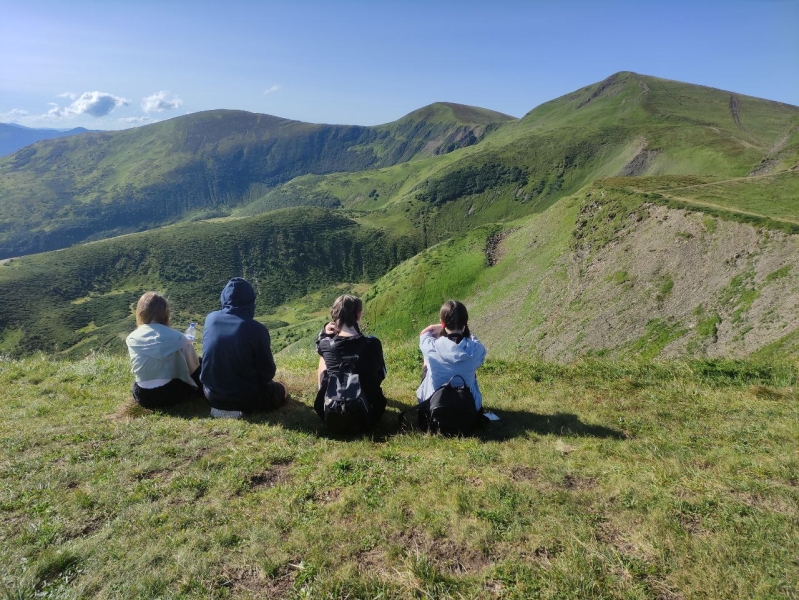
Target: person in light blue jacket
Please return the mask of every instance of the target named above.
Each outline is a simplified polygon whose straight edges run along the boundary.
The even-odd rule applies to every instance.
[[[136,320],[138,327],[126,338],[131,364],[131,369],[135,379],[132,391],[135,400],[144,407],[151,408],[170,406],[195,396],[200,397],[202,393],[199,387],[200,362],[192,343],[181,333],[169,327],[170,317],[169,305],[166,299],[155,292],[147,292],[138,301],[136,311]]]
[[[476,410],[480,411],[482,407],[482,397],[476,377],[476,370],[484,363],[486,350],[482,343],[468,330],[468,313],[466,308],[460,301],[450,300],[442,305],[440,312],[440,324],[434,324],[427,327],[420,333],[420,346],[424,359],[421,383],[417,390],[417,398],[420,403],[426,400],[441,386],[446,384],[456,375],[462,377],[474,396]]]

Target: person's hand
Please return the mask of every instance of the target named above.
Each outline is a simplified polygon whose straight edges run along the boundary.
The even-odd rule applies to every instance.
[[[324,330],[326,335],[335,335],[336,333],[335,324],[332,322],[328,322],[325,326]]]
[[[419,333],[422,335],[429,332],[433,334],[435,337],[439,337],[443,331],[443,327],[439,324],[431,324]]]

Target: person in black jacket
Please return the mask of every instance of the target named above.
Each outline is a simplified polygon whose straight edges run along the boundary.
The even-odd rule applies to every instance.
[[[222,292],[221,299],[222,309],[209,314],[206,319],[202,338],[203,346],[203,358],[200,378],[206,395],[212,407],[212,416],[242,416],[237,414],[278,408],[285,403],[287,393],[285,386],[273,380],[276,368],[271,349],[271,342],[268,330],[264,325],[254,320],[255,308],[255,290],[245,279],[236,277],[230,280]]]
[[[357,356],[352,371],[358,374],[363,392],[370,406],[370,427],[377,423],[385,411],[386,399],[380,386],[386,375],[386,370],[381,341],[375,337],[362,335],[359,326],[363,309],[361,299],[351,295],[343,295],[336,299],[331,310],[332,321],[325,326],[317,338],[317,351],[320,355],[318,370],[318,391],[314,406],[315,412],[325,421],[324,403],[328,382],[328,372],[338,372],[341,366],[341,358]]]

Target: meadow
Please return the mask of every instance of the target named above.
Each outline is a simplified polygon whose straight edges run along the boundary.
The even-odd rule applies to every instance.
[[[448,439],[398,427],[398,412],[413,405],[420,356],[411,344],[388,344],[387,414],[372,435],[342,439],[327,434],[312,411],[316,355],[308,348],[278,354],[278,378],[287,383],[292,397],[284,409],[243,420],[212,420],[201,401],[158,413],[133,405],[127,359],[100,353],[73,362],[44,354],[0,361],[2,420],[0,424],[0,598],[640,598],[799,598],[799,399],[796,363],[711,360],[656,362],[589,359],[565,365],[531,361],[489,360],[479,373],[487,405],[503,418],[474,438]]]

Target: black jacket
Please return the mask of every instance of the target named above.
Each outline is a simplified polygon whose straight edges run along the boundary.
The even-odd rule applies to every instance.
[[[352,372],[358,373],[363,391],[374,413],[374,421],[379,420],[385,410],[386,402],[381,386],[386,374],[386,370],[381,341],[374,337],[360,334],[353,336],[331,336],[322,330],[317,339],[317,351],[325,362],[326,370],[323,376],[322,386],[317,395],[314,408],[324,421],[324,398],[328,380],[327,371],[339,372],[341,365],[339,356],[346,360],[350,357],[358,355]]]

